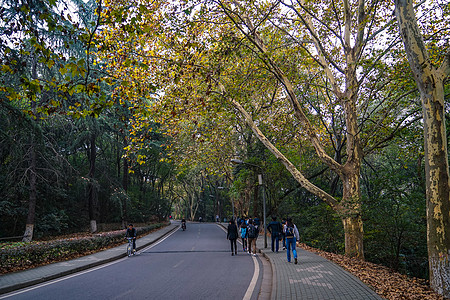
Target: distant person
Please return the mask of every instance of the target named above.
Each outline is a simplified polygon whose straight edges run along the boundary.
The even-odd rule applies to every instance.
[[[231,247],[231,255],[237,255],[237,244],[238,232],[237,227],[233,219],[231,220],[230,221],[227,230],[227,239],[231,240],[230,241]]]
[[[201,223],[203,219],[202,218],[200,215],[199,220],[200,224]]]
[[[185,218],[182,218],[181,222],[181,226],[183,230],[186,230],[186,222]]]
[[[253,220],[253,225],[259,229],[260,225],[260,219],[257,217],[256,216]]]
[[[279,250],[279,241],[281,237],[282,227],[281,223],[277,221],[277,217],[276,216],[272,216],[272,221],[268,224],[267,229],[270,232],[271,236],[271,248],[272,252],[278,252]]]
[[[247,246],[248,235],[247,226],[245,222],[243,222],[240,227],[240,233],[242,241],[243,251],[246,252],[247,252],[247,250],[248,244]]]
[[[282,229],[281,234],[282,242],[283,250],[286,250],[286,240],[284,231],[284,227],[286,223],[286,220],[283,218],[281,222],[281,223],[283,230]]]
[[[296,226],[292,221],[292,218],[288,218],[286,222],[286,224],[284,228],[284,232],[286,237],[287,255],[287,261],[290,262],[291,260],[291,255],[290,251],[292,250],[294,258],[295,264],[297,264],[297,262],[296,241],[299,240],[299,234],[298,230]]]
[[[253,256],[256,256],[256,242],[258,235],[258,230],[253,224],[253,220],[250,219],[249,222],[247,229],[248,231],[248,253],[251,254],[252,254],[253,251]]]
[[[220,220],[219,215],[216,215],[216,222],[220,222]]]
[[[238,217],[237,220],[237,224],[238,228],[240,228],[243,222],[243,221],[242,217]]]
[[[137,232],[135,228],[134,229],[133,224],[130,223],[127,228],[125,237],[127,238],[129,237],[133,238],[133,252],[136,252],[136,242]]]

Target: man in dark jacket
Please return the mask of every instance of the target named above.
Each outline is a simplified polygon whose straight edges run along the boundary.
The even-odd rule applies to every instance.
[[[267,228],[268,230],[271,234],[271,249],[273,253],[274,251],[278,252],[279,250],[279,240],[281,236],[282,231],[282,227],[280,222],[277,221],[277,217],[276,216],[272,216],[272,221],[268,224]]]
[[[237,242],[238,234],[237,227],[233,219],[231,220],[230,221],[227,230],[227,239],[229,239],[231,244],[231,253],[232,257],[235,253],[237,256]],[[234,249],[233,247],[234,245]]]
[[[133,224],[129,224],[128,228],[126,232],[126,237],[130,237],[133,238],[133,252],[136,252],[136,242],[137,232],[135,228],[134,229]]]

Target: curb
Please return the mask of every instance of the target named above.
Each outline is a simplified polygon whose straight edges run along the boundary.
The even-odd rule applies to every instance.
[[[108,263],[126,257],[127,255],[126,253],[122,253],[109,258],[94,262],[65,271],[60,272],[55,274],[43,277],[25,282],[0,288],[0,295],[8,293],[24,288],[62,277],[82,271],[88,269]],[[137,252],[138,251],[158,241],[179,228],[179,225],[176,226],[160,236],[153,240],[147,243],[136,248]],[[166,227],[168,227],[175,224],[170,224]]]
[[[272,284],[270,293],[271,293],[269,298],[271,299],[275,299],[276,291],[276,269],[275,269],[272,261],[269,257],[269,256],[264,253],[262,249],[257,248],[257,252],[262,254],[262,255],[269,263],[272,273]],[[223,227],[224,229],[228,229],[227,228],[223,223],[219,223],[219,225]],[[263,288],[261,288],[260,293],[262,289]],[[264,276],[264,271],[263,274]]]
[[[275,269],[272,261],[268,255],[260,249],[258,249],[258,252],[262,254],[267,260],[270,264],[271,269],[272,273],[272,279],[271,294],[270,299],[275,299],[275,295],[277,294],[276,273],[276,267]]]

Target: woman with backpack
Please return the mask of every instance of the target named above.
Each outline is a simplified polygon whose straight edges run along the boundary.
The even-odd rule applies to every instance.
[[[299,234],[298,230],[296,226],[292,221],[292,218],[288,218],[283,230],[285,234],[287,250],[287,261],[290,262],[291,260],[291,254],[290,252],[292,248],[292,250],[295,264],[297,264],[297,262],[296,241],[299,240]]]
[[[231,253],[232,257],[235,253],[237,256],[237,244],[238,232],[237,227],[233,219],[231,219],[228,226],[227,231],[227,239],[231,240],[230,241],[231,247]]]
[[[251,254],[253,253],[253,256],[257,256],[256,253],[256,242],[258,235],[258,229],[254,226],[253,221],[252,219],[249,219],[249,223],[247,227],[248,245],[248,253]]]
[[[240,228],[240,233],[242,241],[243,249],[244,252],[248,251],[247,250],[247,241],[248,235],[247,226],[245,222],[242,222]]]

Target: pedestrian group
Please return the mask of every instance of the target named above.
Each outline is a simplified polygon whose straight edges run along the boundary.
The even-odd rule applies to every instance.
[[[250,218],[238,218],[237,223],[232,219],[230,221],[227,230],[227,239],[230,240],[231,248],[231,255],[237,255],[237,240],[240,238],[242,242],[242,251],[251,255],[256,256],[256,243],[260,230],[260,221],[256,216],[254,219]],[[298,263],[296,247],[296,243],[299,239],[299,232],[297,226],[293,223],[292,218],[283,219],[281,223],[277,221],[277,217],[273,216],[271,222],[267,225],[267,229],[271,235],[271,248],[272,252],[279,252],[279,242],[282,241],[282,249],[287,251],[287,261],[291,263],[291,250],[294,260],[294,264]]]

